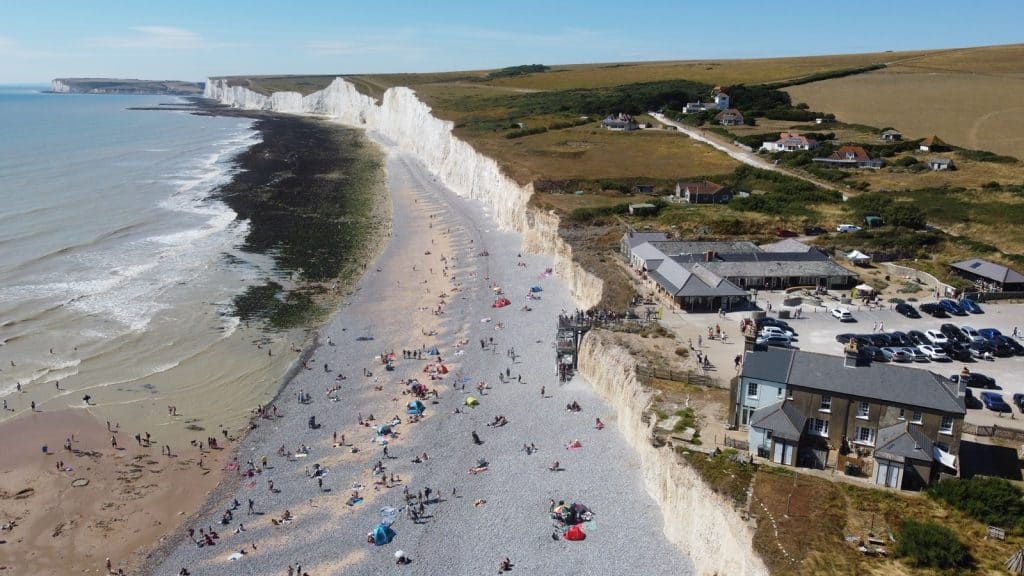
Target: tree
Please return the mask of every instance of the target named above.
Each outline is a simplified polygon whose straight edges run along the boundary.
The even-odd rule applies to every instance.
[[[927,223],[926,217],[923,211],[915,205],[908,203],[898,203],[892,205],[883,213],[887,223],[893,226],[909,228],[916,230],[924,229]]]
[[[967,548],[950,529],[933,522],[920,522],[911,518],[903,521],[898,530],[898,538],[895,551],[897,556],[909,558],[914,566],[925,567],[948,568],[967,566],[971,561]]]

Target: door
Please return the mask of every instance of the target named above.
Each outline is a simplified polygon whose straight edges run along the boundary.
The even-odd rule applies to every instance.
[[[900,471],[902,467],[897,463],[886,460],[876,460],[877,467],[876,474],[876,484],[882,485],[890,488],[899,489],[900,479]]]

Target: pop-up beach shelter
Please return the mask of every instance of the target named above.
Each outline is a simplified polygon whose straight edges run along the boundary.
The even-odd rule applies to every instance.
[[[465,405],[468,406],[476,406],[480,403],[479,402],[474,396],[471,395],[466,397],[465,401]]]
[[[392,429],[390,425],[380,425],[376,428],[376,432],[378,436],[382,436],[391,433]]]
[[[502,297],[503,298],[496,299],[492,307],[499,308],[507,306],[511,304],[510,300],[506,298]]]
[[[586,536],[582,529],[581,524],[574,524],[567,529],[564,534],[564,539],[572,541],[580,541],[584,540]]]
[[[531,292],[535,293],[540,292],[543,290],[541,286],[537,285],[533,285],[530,289]]]
[[[437,347],[435,346],[434,346],[430,349],[429,354],[431,355],[435,355],[433,356],[439,355],[439,351]]]
[[[414,415],[420,415],[424,413],[425,407],[421,401],[417,400],[413,400],[407,404],[407,414]]]
[[[390,543],[396,534],[392,528],[382,523],[374,529],[373,534],[374,544],[379,546]]]

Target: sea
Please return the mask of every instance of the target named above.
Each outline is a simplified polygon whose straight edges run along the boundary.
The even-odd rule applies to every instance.
[[[233,298],[247,287],[276,274],[271,258],[239,250],[249,225],[215,196],[216,189],[235,174],[234,157],[260,139],[251,119],[201,116],[184,111],[130,110],[183,102],[175,97],[59,94],[44,93],[46,86],[0,86],[0,398],[8,403],[0,421],[27,412],[33,400],[39,410],[85,409],[100,418],[151,426],[172,426],[169,406],[176,406],[198,428],[237,425],[250,407],[272,396],[289,359],[286,353],[294,347],[289,335],[268,335],[242,324],[231,314]]]

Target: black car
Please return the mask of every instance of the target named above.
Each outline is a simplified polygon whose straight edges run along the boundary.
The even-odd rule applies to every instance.
[[[971,342],[967,346],[973,357],[977,358],[994,357],[995,355],[995,351],[992,346],[985,342]]]
[[[1009,344],[1004,341],[993,339],[987,343],[995,357],[1009,357],[1015,355],[1016,353],[1015,349]]]
[[[914,346],[915,344],[911,338],[905,333],[898,331],[894,331],[887,334],[893,345],[904,347]]]
[[[919,310],[924,313],[926,313],[936,318],[948,318],[949,316],[945,309],[939,305],[934,303],[928,303],[919,305]]]
[[[868,335],[856,335],[851,339],[855,340],[860,348],[870,347],[874,346]]]
[[[910,304],[906,303],[900,303],[896,305],[895,310],[898,313],[908,318],[916,319],[921,317],[917,310]]]
[[[858,350],[859,354],[864,358],[879,362],[889,362],[888,358],[881,349],[880,347],[869,345],[859,346]]]
[[[838,335],[835,337],[836,341],[842,344],[847,344],[850,340],[855,338],[855,334],[848,333],[844,333]]]
[[[979,409],[983,407],[982,402],[973,395],[973,391],[968,387],[965,391],[965,407],[969,409]]]
[[[758,327],[759,329],[766,326],[776,326],[784,330],[793,332],[795,334],[796,332],[790,326],[787,322],[774,318],[765,316],[767,317],[762,318],[757,321]]]
[[[929,338],[922,332],[918,330],[911,330],[907,332],[907,335],[915,345],[930,345],[932,344]]]
[[[1004,345],[1013,351],[1013,354],[1019,355],[1024,354],[1024,346],[1012,338],[1004,335],[1000,335],[992,339],[992,342],[998,345]]]
[[[887,333],[874,333],[865,335],[871,343],[872,345],[880,347],[887,347],[892,346],[895,344]]]
[[[953,341],[965,344],[970,344],[971,342],[970,338],[965,334],[957,326],[947,323],[940,326],[939,331],[951,341]]]
[[[1019,393],[1015,393],[1012,397],[1013,402],[1018,408],[1022,412],[1024,412],[1024,394]]]
[[[992,378],[979,373],[967,373],[963,378],[964,383],[969,387],[977,388],[996,389],[996,381]],[[959,384],[961,380],[961,375],[950,375],[950,380]]]
[[[968,347],[958,342],[951,342],[939,347],[947,354],[947,356],[953,360],[957,361],[966,362],[971,361],[973,357]]]
[[[809,226],[804,228],[804,234],[810,236],[814,236],[821,235],[827,233],[827,230],[819,226]]]

